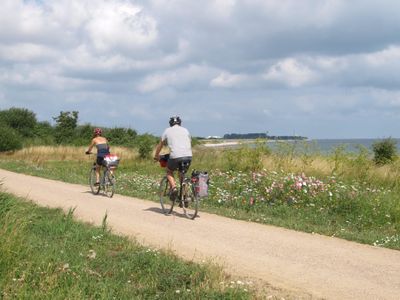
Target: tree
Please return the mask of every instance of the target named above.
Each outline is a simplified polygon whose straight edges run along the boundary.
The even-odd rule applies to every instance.
[[[71,111],[73,112],[67,111],[65,112],[61,111],[59,116],[57,117],[53,117],[53,118],[56,122],[55,131],[56,129],[55,136],[56,143],[60,144],[64,144],[71,143],[73,140],[75,136],[75,129],[77,128],[78,116],[78,111]]]
[[[0,124],[0,152],[12,151],[21,149],[22,147],[22,138],[16,130],[4,124]]]
[[[123,145],[127,146],[129,145],[133,145],[133,141],[134,141],[137,135],[137,133],[135,130],[117,127],[107,130],[105,134],[107,138],[110,142],[111,143],[115,145]]]
[[[75,130],[75,139],[73,140],[73,144],[76,145],[80,146],[84,145],[88,145],[93,137],[93,131],[94,129],[92,125],[88,124],[83,124],[85,125],[77,126],[77,128]]]
[[[34,134],[34,129],[37,123],[36,116],[34,112],[27,110],[29,109],[17,108],[14,107],[7,110],[0,111],[0,119],[3,123],[17,131],[21,136],[26,137],[32,137]]]
[[[376,142],[373,144],[374,160],[376,164],[384,164],[388,163],[392,161],[396,158],[396,141],[390,138],[388,138],[381,141]]]
[[[54,144],[54,129],[49,122],[45,121],[41,122],[38,122],[35,127],[34,130],[34,137],[38,139],[40,144],[44,144],[43,143],[47,145]]]

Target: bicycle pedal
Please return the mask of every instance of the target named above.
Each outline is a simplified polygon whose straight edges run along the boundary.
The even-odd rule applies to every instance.
[[[175,201],[176,197],[177,197],[178,193],[177,189],[174,189],[170,191],[169,196],[171,201]]]

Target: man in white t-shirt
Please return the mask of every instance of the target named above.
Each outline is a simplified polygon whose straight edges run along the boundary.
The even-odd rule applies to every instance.
[[[171,189],[171,199],[176,197],[178,193],[177,190],[173,172],[178,169],[180,163],[184,161],[188,167],[192,160],[191,137],[189,131],[185,128],[181,126],[181,120],[179,116],[172,116],[169,121],[170,127],[165,130],[161,137],[161,139],[156,148],[155,155],[154,159],[158,161],[160,158],[159,154],[163,146],[167,144],[170,149],[170,153],[167,165],[167,178],[169,182]]]

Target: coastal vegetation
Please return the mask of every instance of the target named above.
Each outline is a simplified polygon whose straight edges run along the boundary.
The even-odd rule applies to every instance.
[[[38,121],[34,112],[28,110],[23,108],[13,108],[5,110],[0,110],[0,152],[11,151],[17,150],[31,146],[51,146],[70,145],[79,146],[88,145],[93,135],[93,129],[98,126],[87,123],[82,125],[79,124],[79,111],[62,111],[52,119],[56,123],[52,125],[46,121]],[[113,145],[132,147],[136,148],[140,153],[141,157],[148,157],[157,138],[149,133],[138,134],[135,129],[118,127],[111,128],[103,127],[103,133]]]
[[[192,168],[209,171],[211,180],[209,197],[202,200],[201,210],[239,219],[280,226],[292,229],[338,237],[378,246],[400,249],[400,163],[397,159],[385,164],[376,164],[372,155],[362,146],[357,153],[346,153],[343,147],[338,147],[328,154],[320,154],[296,151],[291,143],[283,143],[273,151],[267,147],[265,142],[260,141],[255,147],[244,144],[232,149],[209,148],[199,145],[194,148],[194,157]],[[85,184],[87,180],[87,173],[93,159],[83,155],[84,147],[60,146],[25,148],[14,153],[0,155],[0,167],[15,171],[69,182]],[[154,201],[158,200],[157,193],[158,183],[164,171],[150,159],[142,159],[137,149],[124,147],[114,147],[111,149],[121,157],[120,167],[117,171],[117,193],[134,196]]]

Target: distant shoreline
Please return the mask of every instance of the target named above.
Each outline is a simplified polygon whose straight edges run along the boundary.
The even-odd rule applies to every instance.
[[[210,148],[216,147],[215,148],[219,147],[234,146],[242,144],[252,144],[257,143],[257,139],[238,139],[232,140],[226,139],[223,139],[219,140],[205,140],[207,141],[201,143],[201,145]],[[272,143],[282,141],[295,141],[293,140],[269,140],[265,141],[268,143]]]
[[[281,143],[294,143],[298,145],[299,149],[302,147],[308,147],[314,151],[320,151],[323,153],[328,153],[333,150],[340,146],[344,147],[345,151],[352,152],[356,152],[360,150],[359,146],[363,146],[371,151],[373,145],[375,141],[380,141],[384,138],[368,138],[366,139],[360,138],[356,139],[309,139],[298,141],[300,140],[266,140],[266,145],[268,144],[273,148]],[[223,148],[234,148],[240,145],[254,145],[261,140],[255,139],[208,139],[200,141],[200,146],[203,147],[212,149]],[[398,150],[400,154],[400,138],[391,138],[396,142]]]

